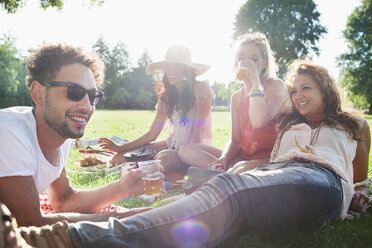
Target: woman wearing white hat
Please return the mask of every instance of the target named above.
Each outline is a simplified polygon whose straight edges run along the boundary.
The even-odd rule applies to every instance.
[[[198,81],[194,78],[202,74],[208,70],[210,66],[191,62],[191,53],[186,47],[180,46],[172,46],[167,50],[164,61],[151,63],[146,68],[148,75],[156,70],[163,72],[155,86],[159,99],[155,107],[157,111],[156,116],[149,131],[135,140],[120,146],[105,138],[101,139],[102,147],[119,153],[112,159],[112,163],[120,163],[124,162],[124,154],[130,151],[144,146],[154,149],[156,153],[155,159],[162,159],[162,164],[165,168],[165,173],[183,171],[187,169],[178,156],[178,149],[183,145],[193,143],[211,144],[212,139],[211,130],[211,104],[214,97],[213,91],[206,82]],[[155,141],[161,132],[167,119],[169,121],[168,136],[166,140],[159,141]]]

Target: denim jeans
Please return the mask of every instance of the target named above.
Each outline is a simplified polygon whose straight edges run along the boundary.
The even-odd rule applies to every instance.
[[[108,222],[81,222],[70,225],[69,230],[70,235],[76,247],[180,247],[184,248],[199,247],[214,247],[226,241],[251,228],[288,228],[299,229],[316,228],[333,221],[338,218],[342,202],[342,190],[338,176],[334,173],[316,163],[291,162],[264,165],[240,175],[223,173],[212,178],[192,194],[171,204],[160,207],[150,211],[122,219],[110,218]]]

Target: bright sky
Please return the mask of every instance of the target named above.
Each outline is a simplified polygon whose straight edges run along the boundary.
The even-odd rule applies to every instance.
[[[146,48],[154,61],[163,60],[166,49],[171,45],[176,44],[186,45],[192,52],[193,62],[203,63],[211,65],[211,69],[203,78],[213,82],[227,82],[232,79],[232,64],[234,51],[231,47],[232,42],[233,24],[238,9],[247,0],[155,0],[106,0],[102,7],[89,7],[89,0],[65,0],[64,8],[60,12],[53,8],[49,8],[45,11],[39,7],[40,0],[27,0],[25,7],[18,10],[16,14],[8,14],[0,8],[0,35],[7,33],[17,38],[16,45],[26,55],[29,48],[35,48],[44,42],[51,43],[67,43],[79,46],[91,47],[101,36],[112,48],[119,40],[125,44],[134,65]],[[321,54],[318,58],[314,58],[315,62],[327,67],[336,78],[339,74],[336,66],[335,57],[346,51],[346,47],[342,34],[348,17],[356,6],[360,5],[360,0],[340,0],[336,2],[332,0],[314,0],[318,5],[322,24],[327,27],[328,32],[320,42]]]

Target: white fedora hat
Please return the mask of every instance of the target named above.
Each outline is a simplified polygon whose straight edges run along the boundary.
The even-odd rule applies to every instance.
[[[148,64],[146,70],[147,74],[151,74],[154,70],[159,70],[163,71],[166,64],[171,63],[177,63],[184,64],[188,66],[193,69],[194,69],[196,75],[200,75],[206,72],[210,67],[210,66],[204,64],[194,63],[191,62],[191,53],[189,49],[183,46],[177,45],[173,46],[171,46],[167,51],[165,57],[166,58],[162,61],[156,62]]]

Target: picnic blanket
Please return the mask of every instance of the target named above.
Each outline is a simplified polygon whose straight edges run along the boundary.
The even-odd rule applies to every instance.
[[[77,140],[72,140],[72,146],[78,148],[100,148],[100,144],[98,141],[98,139],[91,140],[79,139],[75,139]],[[126,143],[130,141],[123,139],[117,136],[112,136],[114,137],[108,138],[111,140],[117,144],[117,145],[121,145]]]
[[[109,160],[117,153],[106,149],[102,149],[100,146],[101,143],[98,142],[98,139],[90,140],[77,139],[73,141],[72,146],[78,148],[80,153],[87,155],[95,155],[97,154],[102,156]],[[137,162],[142,161],[154,159],[153,158],[155,154],[155,150],[151,148],[146,147],[142,147],[128,152],[124,155],[126,162]],[[118,145],[122,145],[130,141],[129,140],[121,138],[117,136],[114,136],[109,139]]]
[[[47,214],[51,214],[56,213],[52,207],[52,206],[48,198],[48,196],[46,192],[43,192],[43,193],[39,195],[40,203],[40,208],[42,212],[43,213],[47,215]],[[127,209],[123,207],[112,204],[95,212],[96,213],[115,212],[122,211],[126,211]]]

